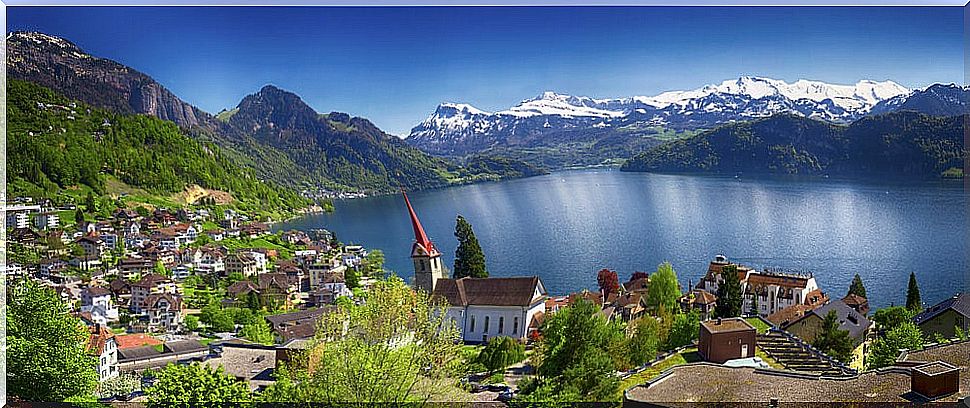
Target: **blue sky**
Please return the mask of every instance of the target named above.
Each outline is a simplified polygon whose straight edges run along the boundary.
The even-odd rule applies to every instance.
[[[793,81],[801,78],[853,84],[859,79],[892,80],[913,88],[937,82],[963,82],[963,7],[726,8],[722,7],[573,7],[551,8],[527,7],[482,8],[412,7],[362,8],[316,7],[269,8],[247,7],[147,7],[133,8],[7,7],[7,30],[36,30],[65,37],[92,54],[113,59],[147,73],[187,101],[213,113],[236,105],[241,98],[270,83],[297,93],[319,112],[341,111],[368,118],[390,133],[405,134],[443,101],[466,102],[486,110],[500,110],[547,90],[598,97],[649,95],[672,89],[690,89],[744,75],[764,76]]]

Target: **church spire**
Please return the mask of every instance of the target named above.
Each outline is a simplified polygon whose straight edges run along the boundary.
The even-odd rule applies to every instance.
[[[428,237],[425,232],[413,208],[405,191],[402,188],[402,194],[405,200],[409,213],[412,226],[415,236],[414,248],[412,250],[412,257],[419,247],[425,255],[436,255],[438,252],[434,245]]]

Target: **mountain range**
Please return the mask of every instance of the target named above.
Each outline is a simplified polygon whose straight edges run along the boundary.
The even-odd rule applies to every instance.
[[[492,166],[476,166],[474,171],[450,160],[431,156],[382,131],[366,119],[339,112],[317,113],[294,94],[270,85],[244,98],[234,109],[213,116],[184,101],[149,76],[120,63],[88,54],[66,39],[36,32],[14,32],[7,36],[7,73],[9,78],[26,81],[50,89],[64,97],[121,114],[144,114],[175,123],[188,137],[218,146],[231,161],[254,172],[260,179],[269,180],[291,188],[305,190],[389,192],[397,188],[417,189],[543,173],[540,169],[506,160],[492,160]]]
[[[924,89],[912,90],[891,81],[862,80],[853,85],[835,85],[817,81],[801,80],[792,83],[768,78],[744,76],[740,78],[685,91],[671,91],[652,96],[606,99],[598,99],[547,92],[496,113],[483,111],[468,104],[443,103],[425,120],[413,128],[407,139],[408,143],[433,154],[455,156],[490,150],[537,160],[550,167],[597,164],[626,158],[670,140],[684,138],[726,124],[758,119],[780,114],[789,114],[836,124],[847,124],[870,115],[901,110],[913,110],[933,115],[954,115],[967,110],[969,90],[962,86],[937,84]],[[551,159],[538,152],[554,152],[558,156]]]

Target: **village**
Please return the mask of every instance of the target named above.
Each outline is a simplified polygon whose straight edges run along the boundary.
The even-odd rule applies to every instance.
[[[655,273],[635,272],[622,282],[617,272],[605,268],[596,275],[600,287],[569,294],[548,294],[539,276],[449,277],[440,252],[424,230],[406,194],[402,194],[415,237],[411,245],[415,289],[447,305],[444,319],[456,329],[464,349],[476,355],[508,338],[522,349],[498,365],[476,364],[460,380],[467,398],[474,401],[508,401],[519,398],[537,371],[530,361],[551,318],[576,304],[593,305],[594,319],[616,325],[636,339],[642,327],[660,324],[664,333],[648,353],[612,367],[625,406],[653,406],[696,401],[757,401],[774,404],[830,397],[843,401],[905,402],[950,401],[966,397],[970,381],[961,371],[969,367],[970,294],[960,293],[924,308],[912,275],[906,305],[871,311],[861,279],[848,288],[824,288],[813,274],[752,268],[715,253],[699,281],[682,288],[670,264],[662,264]],[[385,278],[382,252],[359,245],[344,245],[328,230],[270,232],[270,226],[228,209],[217,215],[205,209],[116,209],[109,219],[62,222],[59,216],[77,210],[77,206],[55,207],[48,201],[21,200],[7,207],[8,253],[4,272],[9,282],[27,279],[56,291],[69,313],[86,324],[90,334],[87,347],[101,385],[97,396],[104,401],[141,400],[154,381],[153,374],[169,365],[199,363],[222,370],[258,393],[275,383],[275,369],[314,344],[320,321],[340,307],[364,303],[373,284]],[[741,378],[759,382],[759,387],[743,386]],[[907,337],[900,327],[914,329],[917,335]],[[705,388],[710,383],[735,385]]]

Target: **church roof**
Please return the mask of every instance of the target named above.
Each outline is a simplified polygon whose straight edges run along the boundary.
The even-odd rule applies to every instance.
[[[439,279],[435,285],[432,296],[446,300],[452,306],[484,305],[491,306],[530,306],[536,299],[536,291],[543,295],[545,291],[537,276],[531,277],[491,278],[474,278],[466,277],[458,279]]]
[[[402,189],[402,194],[408,209],[411,222],[415,237],[415,246],[420,246],[425,253],[429,255],[436,255],[438,252],[434,245],[428,237],[425,232],[406,194]]]

